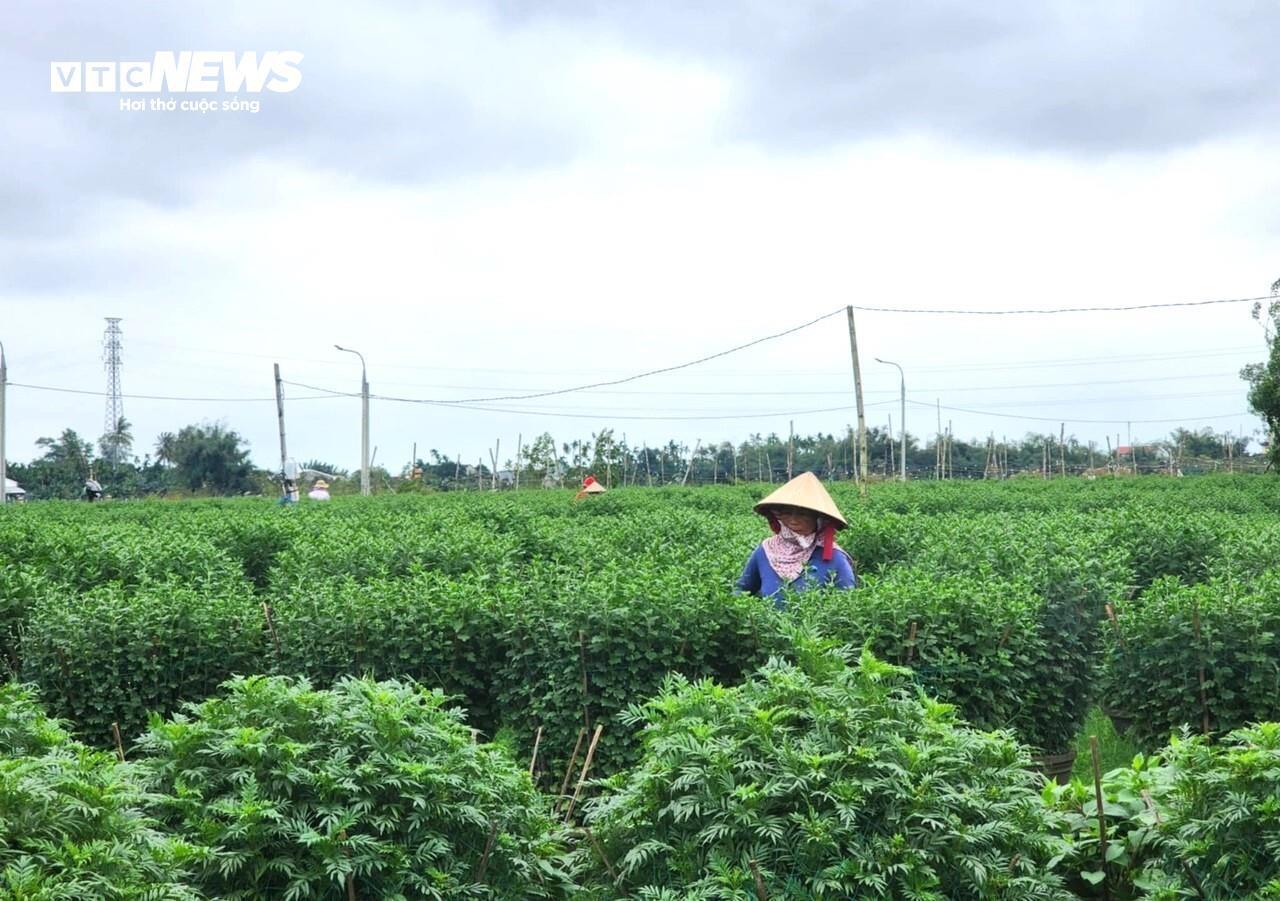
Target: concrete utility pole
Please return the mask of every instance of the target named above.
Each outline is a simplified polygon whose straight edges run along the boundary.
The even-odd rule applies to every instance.
[[[3,343],[0,341],[0,505],[7,503],[7,472],[5,442],[5,395],[7,380],[7,365],[5,357]]]
[[[900,374],[901,420],[901,452],[900,479],[905,482],[907,478],[906,450],[907,434],[905,423],[905,377],[901,366],[897,363],[879,358],[874,358],[878,362],[896,367]]]
[[[283,385],[281,377],[279,364],[277,362],[274,366],[274,376],[278,418],[281,466],[282,479],[283,479],[287,458],[283,403]],[[282,491],[284,490],[282,480]]]
[[[361,362],[362,370],[362,382],[361,389],[362,411],[361,448],[361,494],[367,497],[370,493],[369,458],[369,385],[367,379],[367,370],[364,358],[360,352],[352,349],[345,348],[335,344],[335,348],[340,351],[352,353],[358,356]]]
[[[864,493],[868,472],[868,458],[867,435],[860,369],[853,307],[850,305],[846,307],[855,389],[856,406],[858,423],[858,454],[859,458],[857,470]]]

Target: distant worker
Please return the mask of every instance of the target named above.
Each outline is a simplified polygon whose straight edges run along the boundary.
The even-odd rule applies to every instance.
[[[835,544],[834,534],[848,524],[821,482],[814,474],[806,472],[797,476],[756,504],[753,510],[766,518],[774,535],[762,541],[749,558],[737,584],[738,590],[771,600],[778,609],[785,609],[784,593],[788,591],[802,591],[819,587],[856,588],[857,581],[851,556]]]
[[[596,480],[593,475],[587,475],[584,480],[582,488],[575,494],[574,501],[588,496],[601,494],[605,493],[607,489]]]
[[[91,477],[85,480],[84,488],[85,499],[90,502],[100,500],[103,496],[103,490],[99,482],[95,479]]]
[[[330,495],[328,489],[329,485],[327,481],[323,479],[317,479],[308,493],[308,498],[312,500],[322,501],[326,501],[330,499]]]
[[[331,474],[318,470],[301,466],[294,458],[291,457],[284,461],[281,472],[282,488],[282,494],[277,502],[277,506],[285,506],[298,503],[299,498],[299,482],[304,476],[313,475],[330,479],[335,478]]]

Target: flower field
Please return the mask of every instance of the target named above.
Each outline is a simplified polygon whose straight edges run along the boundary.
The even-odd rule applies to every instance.
[[[0,701],[0,897],[467,898],[1280,898],[1280,735],[1280,630],[1280,494],[1266,477],[890,484],[830,489],[851,525],[840,537],[863,581],[858,591],[797,594],[782,613],[731,586],[766,526],[750,509],[767,486],[617,490],[578,503],[559,491],[360,498],[281,509],[264,500],[29,505],[0,511],[0,658],[14,679]],[[1030,756],[1072,750],[1093,707],[1105,709],[1147,756],[1090,784],[1044,787]]]

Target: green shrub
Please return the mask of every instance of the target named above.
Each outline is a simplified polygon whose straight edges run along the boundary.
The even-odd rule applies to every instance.
[[[1160,766],[1160,758],[1137,755],[1130,765],[1112,770],[1102,775],[1103,812],[1106,828],[1106,849],[1104,862],[1096,790],[1092,777],[1086,781],[1074,779],[1067,785],[1047,784],[1043,791],[1045,803],[1061,814],[1069,848],[1057,865],[1075,897],[1127,901],[1148,897],[1148,892],[1167,887],[1174,882],[1161,868],[1162,842],[1157,803],[1146,798],[1160,794],[1169,781],[1169,769]]]
[[[1110,707],[1133,719],[1131,732],[1146,748],[1157,748],[1184,725],[1221,734],[1257,721],[1280,719],[1280,572],[1273,572],[1250,584],[1219,579],[1189,587],[1171,577],[1158,580],[1136,600],[1117,606],[1117,626],[1107,629],[1106,667],[1099,697]]]
[[[116,721],[126,737],[142,730],[150,713],[175,711],[182,701],[207,697],[232,674],[269,669],[262,605],[243,587],[211,592],[175,582],[139,586],[133,593],[118,585],[107,585],[82,594],[64,590],[52,592],[33,608],[22,646],[23,678],[39,685],[45,702],[56,715],[70,721],[83,739],[99,747],[112,742],[111,724]]]
[[[1040,747],[1058,738],[1056,729],[1046,735],[1037,730],[1039,707],[1057,704],[1058,684],[1038,667],[1047,652],[1040,625],[1045,602],[1025,585],[990,576],[937,576],[917,569],[896,570],[880,578],[868,577],[858,591],[811,592],[798,595],[793,603],[797,618],[817,634],[854,647],[868,646],[878,657],[911,667],[927,694],[956,706],[968,722],[985,729],[1013,728],[1025,743]]]
[[[40,572],[38,567],[20,562],[0,562],[0,675],[7,673],[16,675],[21,669],[21,640],[32,605],[51,588],[51,583]]]
[[[743,899],[752,897],[754,860],[770,899],[863,898],[969,899],[985,898],[1070,898],[1047,866],[1058,846],[1025,751],[1006,734],[977,732],[960,723],[950,708],[916,693],[906,670],[876,660],[868,651],[854,667],[835,655],[802,651],[800,667],[775,660],[737,689],[672,676],[655,699],[630,711],[633,721],[645,721],[643,758],[634,770],[608,780],[608,793],[590,804],[587,822],[597,844],[579,852],[609,860],[608,868],[597,864],[596,897]]]
[[[1232,733],[1216,746],[1203,736],[1175,736],[1156,758],[1137,757],[1131,766],[1107,773],[1102,779],[1108,840],[1107,865],[1102,867],[1094,786],[1076,782],[1070,786],[1045,788],[1045,798],[1064,814],[1071,847],[1059,866],[1080,898],[1145,899],[1156,901],[1197,898],[1219,901],[1242,898],[1280,898],[1280,723],[1262,723]]]
[[[515,579],[497,583],[487,575],[448,577],[424,573],[402,579],[374,579],[363,584],[349,577],[309,581],[277,599],[272,612],[283,652],[273,669],[287,675],[304,675],[324,687],[345,675],[370,675],[376,678],[411,678],[443,691],[452,701],[466,708],[469,723],[491,736],[499,722],[491,694],[496,671],[502,664],[499,605],[503,597],[518,603],[519,586]]]
[[[1173,777],[1160,798],[1164,819],[1164,870],[1182,883],[1181,897],[1189,897],[1197,888],[1206,899],[1280,898],[1280,723],[1270,722],[1231,732],[1220,745],[1212,745],[1201,736],[1174,738],[1164,755]]]
[[[1160,578],[1175,577],[1188,584],[1202,581],[1207,574],[1210,562],[1220,550],[1227,520],[1221,515],[1190,509],[1178,510],[1174,516],[1168,511],[1150,508],[1124,510],[1109,526],[1110,542],[1128,550],[1135,589],[1142,590]]]
[[[731,595],[727,585],[691,586],[683,568],[629,567],[623,562],[605,561],[585,578],[561,566],[530,567],[523,599],[502,606],[500,657],[493,662],[494,696],[505,722],[528,743],[540,726],[544,729],[542,754],[556,783],[568,762],[581,727],[605,725],[593,771],[610,774],[633,761],[638,748],[637,736],[616,718],[628,705],[657,691],[671,671],[693,678],[710,677],[734,683],[790,644],[783,633],[783,619],[758,598]]]
[[[67,743],[71,739],[60,722],[47,716],[37,700],[35,686],[24,685],[14,682],[0,683],[0,748],[6,755],[15,757],[39,755]]]
[[[112,755],[88,749],[70,740],[62,728],[43,714],[28,689],[11,685],[0,688],[0,743],[6,751],[0,758],[0,897],[38,901],[61,899],[149,899],[194,899],[200,896],[186,884],[186,871],[201,854],[200,848],[163,836],[141,811],[145,799],[129,766],[118,764]]]
[[[315,690],[306,682],[276,676],[229,680],[225,696],[191,706],[167,723],[155,718],[141,744],[159,816],[172,828],[215,851],[200,873],[202,888],[219,898],[339,897],[349,879],[359,898],[552,898],[565,896],[570,887],[563,852],[543,799],[535,792],[527,774],[497,747],[474,743],[457,712],[444,709],[444,696],[409,683],[345,679],[329,690]]]

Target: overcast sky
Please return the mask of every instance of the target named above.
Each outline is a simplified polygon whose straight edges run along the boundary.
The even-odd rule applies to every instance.
[[[438,400],[524,393],[616,378],[684,362],[799,325],[845,305],[1001,310],[1169,302],[1262,296],[1280,275],[1278,9],[1273,3],[614,2],[113,4],[8,0],[0,46],[0,334],[9,364],[7,443],[11,462],[37,457],[36,438],[70,428],[95,439],[103,430],[104,397],[29,387],[104,391],[103,316],[123,318],[125,412],[143,454],[161,431],[218,420],[246,437],[258,465],[278,465],[272,362],[285,374],[290,455],[359,465],[359,401],[298,386],[359,392],[360,363],[333,343],[362,351],[374,395]],[[939,401],[961,437],[1067,430],[1082,440],[1158,440],[1177,424],[1252,433],[1239,367],[1264,358],[1264,336],[1245,303],[1124,313],[988,317],[858,313],[869,420],[899,427],[897,371],[872,358],[896,360],[906,371],[909,431],[932,435]],[[633,442],[740,440],[752,433],[841,431],[854,419],[846,321],[843,315],[710,363],[604,390],[461,409],[375,399],[371,409],[376,461],[398,471],[416,446],[478,461],[500,437],[503,457],[543,430],[562,442],[610,427]],[[259,112],[121,111],[119,94],[51,92],[50,62],[136,60],[167,50],[300,51],[302,82],[293,93],[258,93]],[[128,395],[237,399],[157,401]]]

